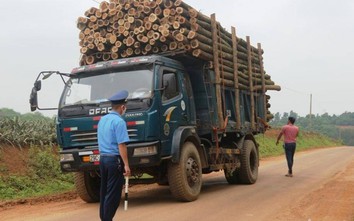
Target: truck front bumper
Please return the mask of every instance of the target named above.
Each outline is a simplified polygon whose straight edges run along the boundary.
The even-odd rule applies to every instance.
[[[68,172],[89,171],[98,170],[99,168],[99,152],[97,148],[84,149],[80,149],[74,148],[76,149],[70,149],[61,151],[60,154],[60,162],[61,170],[64,172]]]
[[[76,148],[74,149],[62,150],[60,153],[60,164],[62,172],[69,172],[88,171],[99,170],[99,152],[98,148],[90,148],[80,149]],[[143,168],[160,165],[161,159],[161,150],[159,141],[155,141],[153,142],[149,142],[128,144],[127,149],[128,149],[129,163],[131,169],[138,168]]]

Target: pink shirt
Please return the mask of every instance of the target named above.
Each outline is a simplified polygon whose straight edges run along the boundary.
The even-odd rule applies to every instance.
[[[288,124],[288,125],[283,126],[281,132],[283,133],[284,137],[284,143],[294,143],[296,142],[296,138],[298,134],[299,130],[300,129],[296,126]]]

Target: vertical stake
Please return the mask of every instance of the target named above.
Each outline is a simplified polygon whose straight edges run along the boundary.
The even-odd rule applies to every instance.
[[[251,52],[251,48],[250,37],[248,36],[246,36],[247,42],[247,47],[248,65],[249,84],[251,104],[251,127],[253,131],[256,129],[255,126],[255,112],[254,95],[253,81],[252,74],[252,60],[251,56],[252,56]]]
[[[219,126],[219,128],[223,128],[224,124],[224,120],[222,108],[221,86],[220,68],[218,56],[219,52],[217,43],[218,41],[217,28],[216,19],[216,15],[212,13],[211,18],[211,26],[213,45],[213,60],[215,73],[216,85],[216,93],[217,107]],[[218,139],[217,136],[216,139]]]
[[[235,27],[231,27],[232,33],[233,55],[233,59],[234,77],[235,97],[236,123],[236,129],[239,130],[241,129],[241,123],[240,104],[240,96],[238,72],[238,63],[237,52],[238,54],[237,47],[237,42],[236,29]]]
[[[267,106],[266,95],[265,80],[265,76],[263,63],[263,59],[262,52],[261,43],[259,43],[257,44],[258,48],[258,53],[260,65],[261,78],[262,84],[263,103],[264,117],[263,119],[266,123],[267,121]]]

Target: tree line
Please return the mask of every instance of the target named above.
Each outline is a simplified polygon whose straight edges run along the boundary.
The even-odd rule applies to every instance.
[[[328,113],[313,115],[308,115],[304,117],[300,116],[294,111],[290,111],[289,113],[285,112],[286,113],[280,114],[279,112],[275,114],[273,119],[269,124],[273,127],[278,128],[286,124],[289,116],[292,116],[296,118],[296,125],[300,127],[301,130],[308,131],[317,132],[332,138],[341,140],[344,144],[349,145],[354,145],[354,112],[345,112],[340,115],[329,115]]]
[[[56,143],[55,123],[55,119],[47,117],[38,112],[22,114],[8,108],[0,108],[0,144],[6,143],[14,146],[31,145],[29,144],[51,145]],[[292,116],[296,118],[296,123],[300,128],[301,130],[320,133],[329,137],[340,140],[345,144],[354,146],[354,112],[346,112],[340,115],[330,115],[327,113],[320,115],[308,115],[304,117],[300,116],[294,111],[290,111],[289,113],[286,112],[282,114],[278,113],[275,114],[273,119],[269,124],[274,128],[279,128],[287,123],[288,117]]]

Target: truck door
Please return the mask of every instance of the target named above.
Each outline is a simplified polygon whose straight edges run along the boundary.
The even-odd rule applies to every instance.
[[[188,116],[186,102],[184,99],[186,99],[183,95],[183,83],[181,73],[177,70],[169,68],[163,67],[161,71],[162,75],[160,75],[162,80],[161,83],[162,88],[164,88],[161,92],[161,120],[163,133],[162,137],[167,143],[172,140],[173,134],[176,128],[182,125],[188,125]]]

